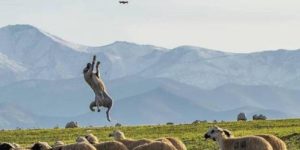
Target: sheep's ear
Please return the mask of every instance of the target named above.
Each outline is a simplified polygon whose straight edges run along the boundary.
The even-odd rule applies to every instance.
[[[231,137],[232,135],[232,133],[227,129],[223,129],[223,131],[227,137]]]

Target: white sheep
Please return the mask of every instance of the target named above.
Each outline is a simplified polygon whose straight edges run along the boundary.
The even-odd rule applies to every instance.
[[[53,148],[46,142],[38,142],[34,144],[31,148],[31,150],[50,150]]]
[[[284,141],[283,141],[279,138],[273,135],[267,134],[262,134],[260,135],[256,135],[254,136],[258,136],[263,138],[269,142],[273,148],[273,150],[287,150],[287,147]]]
[[[76,142],[79,143],[84,142],[89,143],[89,142],[85,137],[81,136],[79,136],[78,138],[77,136]]]
[[[218,142],[219,145],[221,150],[273,150],[273,149],[269,142],[262,138],[262,137],[255,136],[237,137],[239,138],[228,137],[227,133],[221,128],[220,128],[216,126],[214,127],[209,129],[207,133],[204,135],[205,139],[211,138],[209,139],[211,139]]]
[[[157,141],[167,142],[171,144],[178,150],[187,150],[187,149],[184,143],[178,139],[173,137],[164,137],[166,138],[161,138],[154,140]]]
[[[122,143],[117,141],[105,142],[99,143],[97,137],[92,134],[89,134],[85,137],[81,137],[77,138],[76,142],[87,142],[91,144],[98,150],[128,150],[126,146]]]
[[[94,144],[94,147],[98,150],[128,150],[126,146],[122,143],[117,141],[113,141],[109,142],[104,142],[96,144]]]
[[[94,135],[91,133],[85,136],[85,137],[89,143],[94,144],[98,144],[99,142],[98,138]]]
[[[176,138],[172,137],[166,137],[166,139],[168,139],[172,144],[173,145],[175,146],[177,150],[187,150],[187,149],[184,143],[180,140]]]
[[[273,149],[274,150],[287,150],[287,147],[284,141],[283,141],[279,138],[273,135],[267,134],[262,134],[258,135],[254,135],[257,136],[261,137],[268,141],[271,145]],[[224,132],[228,132],[225,134],[229,137],[234,137],[233,133],[226,129],[224,129]]]
[[[66,145],[55,147],[51,150],[96,150],[96,148],[92,145],[87,142],[80,142],[78,143]]]
[[[52,147],[57,147],[65,145],[66,144],[62,141],[56,141]]]
[[[128,150],[132,150],[136,147],[141,145],[146,144],[153,142],[153,140],[146,139],[136,140],[130,139],[126,139],[126,138],[123,132],[122,132],[118,130],[116,130],[109,134],[110,137],[114,137],[115,140],[120,142],[124,144],[128,149]]]
[[[133,149],[134,150],[177,150],[175,146],[171,145],[173,144],[167,140],[163,140],[161,141],[156,141],[149,143],[138,146]]]
[[[12,144],[16,149],[20,149],[22,147],[20,145],[16,143],[12,143]]]
[[[4,142],[5,143],[0,143],[0,150],[10,150],[14,148],[15,148],[13,144]]]

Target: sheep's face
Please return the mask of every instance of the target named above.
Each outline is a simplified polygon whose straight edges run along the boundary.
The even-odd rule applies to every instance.
[[[125,137],[124,133],[118,130],[114,131],[108,135],[111,137],[114,137],[115,140],[125,139]]]
[[[88,141],[85,137],[79,136],[81,137],[77,137],[76,141],[77,143],[84,142],[88,142]]]
[[[204,134],[205,139],[211,139],[215,141],[221,137],[225,137],[226,138],[230,137],[229,131],[225,129],[225,130],[219,127],[215,126],[215,127],[210,128],[205,135]]]

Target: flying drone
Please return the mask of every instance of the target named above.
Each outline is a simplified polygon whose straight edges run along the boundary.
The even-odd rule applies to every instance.
[[[126,1],[119,1],[120,4],[128,4],[130,2]]]

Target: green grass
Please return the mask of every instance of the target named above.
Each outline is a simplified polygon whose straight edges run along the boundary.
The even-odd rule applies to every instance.
[[[102,141],[108,141],[113,140],[107,136],[111,131],[118,129],[122,130],[128,138],[139,139],[144,138],[155,139],[161,137],[171,136],[180,138],[186,145],[189,150],[217,150],[218,148],[217,144],[210,140],[206,141],[203,136],[207,129],[215,124],[223,128],[227,128],[233,132],[235,136],[251,135],[256,134],[273,134],[284,140],[287,144],[289,150],[300,150],[300,119],[290,119],[286,120],[260,121],[238,122],[210,123],[189,124],[181,125],[168,125],[146,126],[120,127],[110,127],[88,128],[66,129],[42,129],[20,130],[0,131],[0,142],[13,142],[21,144],[23,146],[28,146],[37,141],[44,141],[53,144],[57,140],[61,140],[67,143],[73,143],[77,136],[84,135],[87,133],[92,133],[98,137]]]

